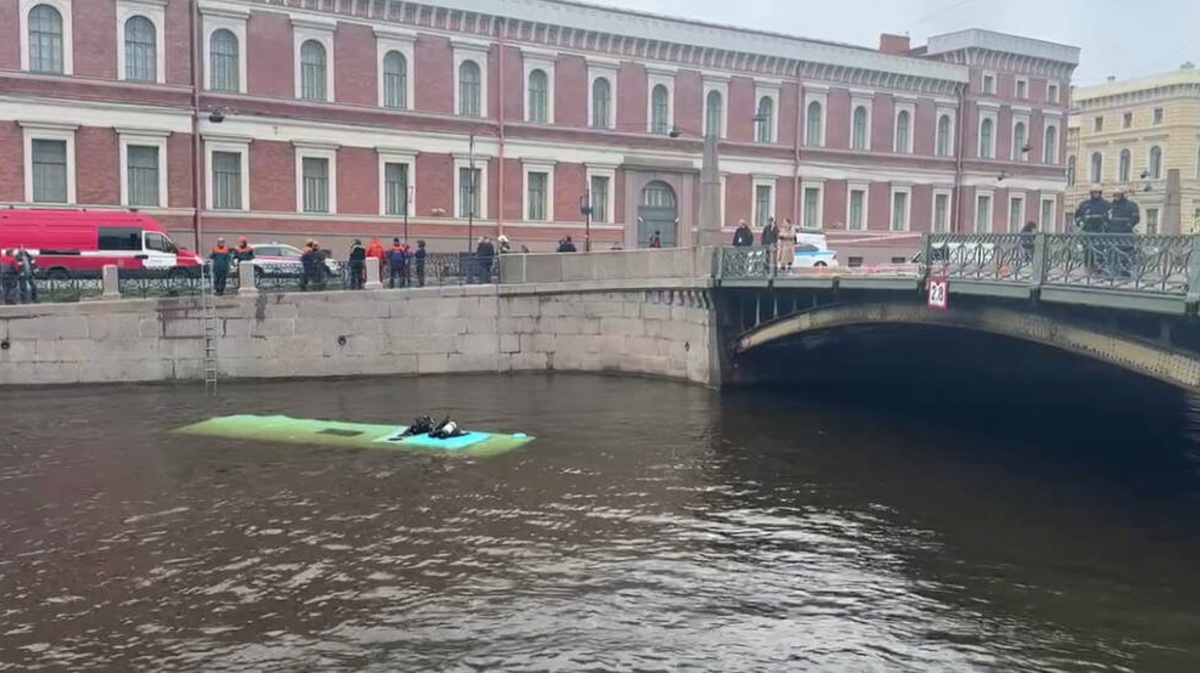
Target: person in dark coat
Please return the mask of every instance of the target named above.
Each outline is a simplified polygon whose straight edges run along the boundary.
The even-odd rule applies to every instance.
[[[1105,232],[1112,234],[1133,234],[1140,221],[1140,210],[1136,203],[1126,198],[1123,191],[1119,190],[1114,193],[1113,200],[1110,206],[1108,223]],[[1129,277],[1134,262],[1135,244],[1131,241],[1109,242],[1113,253],[1114,268],[1111,270],[1121,277]]]
[[[393,243],[386,253],[386,259],[389,271],[389,287],[393,289],[397,287],[397,282],[399,279],[399,286],[404,288],[407,284],[407,250],[400,242],[398,237],[393,239]]]
[[[35,277],[37,266],[31,253],[21,244],[14,257],[17,269],[20,300],[23,303],[37,303],[38,299]]]
[[[252,261],[255,257],[254,247],[250,246],[245,235],[238,238],[238,246],[233,250],[235,260],[240,263],[247,261]]]
[[[427,254],[426,247],[426,242],[423,240],[418,240],[418,247],[414,254],[415,268],[418,284],[422,288],[425,284],[426,258]]]
[[[774,220],[774,218],[769,218],[767,225],[764,228],[761,234],[761,242],[764,247],[770,247],[775,245],[778,239],[779,232]]]
[[[486,283],[491,281],[493,264],[494,258],[496,254],[496,250],[494,245],[489,237],[485,235],[480,237],[476,250],[475,269],[475,273],[480,283]]]
[[[753,246],[754,240],[753,233],[745,220],[739,220],[739,222],[733,238],[733,246],[740,247],[746,247]]]
[[[366,251],[359,239],[355,239],[351,245],[348,257],[348,264],[350,280],[350,289],[362,289],[364,282]]]
[[[17,303],[18,274],[16,261],[12,255],[10,250],[0,249],[0,295],[4,304],[9,305]]]
[[[1021,230],[1020,244],[1022,249],[1022,254],[1026,263],[1032,262],[1035,248],[1035,236],[1037,232],[1037,223],[1031,220],[1025,224]]]
[[[218,238],[216,244],[212,249],[210,256],[212,267],[213,284],[214,292],[218,295],[223,295],[225,288],[233,256],[229,248],[226,247],[224,238]]]
[[[1093,185],[1089,192],[1089,199],[1081,203],[1075,211],[1075,222],[1080,231],[1091,234],[1106,232],[1111,205],[1102,197],[1102,188],[1098,185]],[[1099,256],[1096,249],[1100,242],[1084,240],[1084,261],[1088,271],[1097,271],[1099,266]]]
[[[560,241],[556,252],[563,253],[573,253],[578,251],[570,235],[566,237]]]
[[[300,259],[302,267],[302,273],[300,281],[300,291],[307,291],[310,283],[315,280],[315,270],[317,263],[317,254],[315,248],[315,242],[310,239],[306,243]]]
[[[654,249],[661,249],[662,245],[660,231],[656,230],[652,236],[649,243],[649,248]]]

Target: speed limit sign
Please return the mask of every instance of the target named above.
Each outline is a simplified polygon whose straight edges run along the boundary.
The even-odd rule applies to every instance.
[[[946,310],[948,306],[948,281],[945,279],[930,279],[928,286],[928,296],[927,303],[928,307],[941,310]]]

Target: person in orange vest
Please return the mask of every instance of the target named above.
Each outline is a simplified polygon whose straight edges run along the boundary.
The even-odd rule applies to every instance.
[[[389,287],[393,289],[397,287],[397,279],[399,279],[399,286],[404,288],[407,284],[407,271],[406,273],[407,262],[406,258],[408,253],[407,247],[401,243],[398,237],[393,239],[393,243],[387,252],[387,257],[389,273]]]
[[[217,243],[213,248],[210,255],[210,261],[212,265],[213,283],[214,290],[217,295],[222,295],[225,289],[232,257],[231,251],[226,247],[224,238],[218,238]]]
[[[234,251],[234,257],[238,262],[251,261],[255,258],[254,248],[248,244],[247,238],[244,236],[240,236],[238,240],[238,244]]]
[[[385,249],[378,237],[374,237],[366,248],[366,258],[374,258],[378,260],[378,267],[380,271],[380,277],[384,277],[386,257]]]
[[[6,305],[16,304],[18,291],[18,270],[16,260],[11,250],[0,249],[0,296]]]

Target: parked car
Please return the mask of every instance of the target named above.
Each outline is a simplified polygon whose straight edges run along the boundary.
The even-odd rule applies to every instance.
[[[251,244],[255,251],[255,256],[253,262],[256,275],[272,277],[298,277],[302,275],[303,271],[301,260],[302,253],[300,249],[290,245],[273,242],[269,243]],[[324,262],[327,276],[336,276],[342,273],[342,263],[325,255]]]
[[[0,212],[0,248],[16,248],[22,244],[33,254],[42,274],[48,278],[99,277],[104,266],[115,265],[125,277],[161,277],[198,276],[204,259],[174,242],[164,227],[151,217],[134,211],[106,211],[27,209],[7,209]]]
[[[839,266],[836,257],[836,252],[810,243],[798,243],[795,248],[794,268],[835,268]]]

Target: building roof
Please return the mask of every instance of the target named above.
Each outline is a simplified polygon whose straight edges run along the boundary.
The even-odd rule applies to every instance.
[[[1182,85],[1200,85],[1200,69],[1189,67],[1185,63],[1185,67],[1172,71],[1140,77],[1111,81],[1087,87],[1076,87],[1072,93],[1072,100],[1077,103],[1082,101],[1113,96],[1140,91],[1145,91]]]
[[[1080,48],[1068,45],[981,29],[973,28],[929,37],[925,54],[932,55],[972,48],[1009,53],[1074,65],[1078,65]]]

